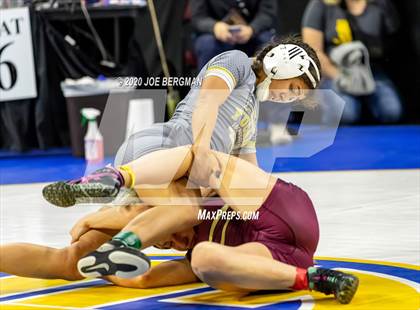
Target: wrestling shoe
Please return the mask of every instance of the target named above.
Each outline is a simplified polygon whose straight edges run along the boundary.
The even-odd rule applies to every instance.
[[[103,245],[93,252],[80,259],[77,264],[78,270],[82,276],[90,278],[95,277],[100,277],[112,275],[123,278],[132,278],[146,273],[150,268],[151,264],[149,258],[139,250],[135,248],[126,246],[121,242],[117,240],[111,240]]]
[[[106,166],[85,177],[78,179],[65,182],[62,181],[47,185],[42,192],[45,199],[49,202],[60,207],[68,207],[73,205],[77,202],[96,203],[109,203],[115,198],[124,182],[123,178],[120,172],[110,166]]]
[[[350,303],[356,292],[358,288],[359,281],[358,278],[350,274],[344,273],[339,271],[328,269],[322,268],[312,267],[308,269],[308,274],[309,288],[316,291],[321,292],[327,295],[334,294],[335,298],[342,304],[346,304]]]

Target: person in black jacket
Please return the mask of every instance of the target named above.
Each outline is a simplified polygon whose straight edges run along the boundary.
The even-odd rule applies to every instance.
[[[250,56],[263,44],[269,41],[275,33],[273,29],[277,10],[276,0],[191,0],[192,20],[193,26],[198,36],[195,41],[195,49],[198,60],[198,69],[200,69],[213,57],[225,51],[233,49],[238,49],[244,51]]]

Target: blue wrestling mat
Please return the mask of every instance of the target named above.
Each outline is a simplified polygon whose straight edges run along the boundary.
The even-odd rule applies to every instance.
[[[320,129],[314,129],[302,137],[298,134],[293,142],[286,145],[271,147],[260,147],[257,152],[259,165],[265,170],[275,172],[308,171],[366,170],[381,169],[409,169],[420,168],[420,126],[355,126],[350,127],[340,126],[334,141],[329,147],[310,157],[298,158],[283,157],[275,159],[276,155],[286,154],[295,152],[300,153],[304,150],[311,147],[314,142],[323,141],[329,131]]]
[[[186,310],[209,309],[259,309],[263,310],[276,309],[342,309],[392,309],[417,310],[420,306],[420,267],[402,264],[370,261],[323,258],[318,258],[317,263],[325,267],[350,271],[359,277],[360,281],[359,289],[351,304],[342,307],[331,297],[316,293],[306,291],[298,292],[261,292],[249,294],[245,294],[217,291],[203,284],[195,284],[152,289],[131,289],[114,286],[102,280],[90,280],[71,282],[60,280],[44,280],[24,278],[0,274],[0,306],[1,310],[34,309],[137,309],[158,310],[167,309]],[[155,265],[164,260],[178,258],[175,256],[152,256]]]
[[[340,127],[335,138],[327,148],[312,156],[304,158],[292,158],[286,157],[275,159],[278,154],[298,153],[313,146],[313,144],[325,140],[328,131],[315,128],[303,136],[298,134],[294,142],[286,145],[273,147],[261,147],[257,149],[259,165],[266,171],[280,172],[297,171],[324,171],[378,169],[409,169],[420,168],[420,126],[362,126]],[[44,182],[49,182],[66,179],[79,178],[85,171],[85,161],[81,158],[73,158],[68,151],[61,153],[59,149],[51,152],[40,152],[30,153],[25,156],[17,156],[13,153],[6,152],[0,153],[0,184],[14,184]],[[112,157],[108,158],[105,164],[113,161]]]

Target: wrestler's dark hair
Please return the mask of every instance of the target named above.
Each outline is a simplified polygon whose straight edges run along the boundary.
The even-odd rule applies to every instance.
[[[321,74],[321,65],[318,57],[314,49],[309,45],[302,41],[301,35],[291,35],[279,38],[275,38],[264,46],[261,50],[257,51],[255,55],[256,59],[252,65],[252,68],[257,77],[263,72],[263,60],[266,54],[270,51],[277,46],[281,44],[293,44],[303,48],[306,52],[313,60],[317,66],[320,74]],[[313,85],[309,78],[305,74],[300,77],[305,83],[309,89],[314,89]],[[312,64],[309,69],[309,70],[313,77],[317,77],[316,70]]]

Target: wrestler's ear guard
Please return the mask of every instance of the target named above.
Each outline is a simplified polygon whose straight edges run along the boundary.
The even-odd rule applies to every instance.
[[[280,44],[268,52],[263,59],[263,70],[269,79],[289,79],[298,77],[304,74],[308,77],[312,84],[313,88],[317,87],[320,81],[320,72],[318,67],[315,62],[302,47],[292,44]],[[310,70],[311,64],[316,71],[316,76],[314,77]]]

